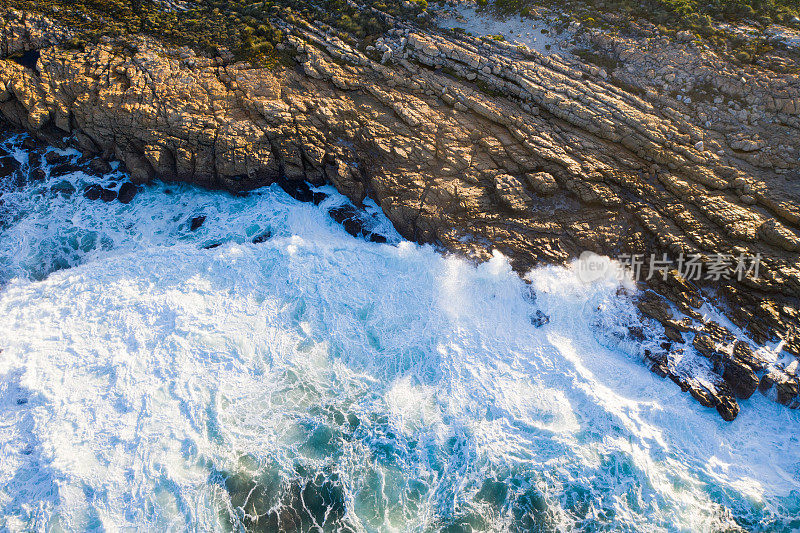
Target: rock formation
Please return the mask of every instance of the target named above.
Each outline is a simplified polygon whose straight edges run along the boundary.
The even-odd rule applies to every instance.
[[[42,17],[11,10],[4,14],[0,45],[0,113],[9,121],[52,143],[72,143],[85,152],[121,160],[137,184],[157,178],[237,190],[251,189],[280,179],[331,183],[357,204],[370,195],[404,236],[482,261],[500,249],[521,272],[540,262],[566,262],[586,250],[611,256],[643,254],[648,281],[639,306],[644,315],[664,325],[663,352],[642,354],[655,372],[667,377],[731,421],[739,411],[736,398],[746,399],[757,389],[791,408],[800,405],[797,361],[770,361],[752,350],[750,340],[704,318],[701,305],[717,306],[758,345],[782,339],[782,350],[800,357],[800,77],[729,62],[701,43],[675,41],[643,23],[638,33],[624,36],[572,26],[573,39],[610,61],[605,68],[567,53],[544,55],[522,46],[429,29],[379,13],[391,29],[368,48],[350,46],[332,27],[299,19],[274,21],[287,37],[281,45],[293,59],[292,64],[269,70],[222,57],[201,57],[188,48],[172,48],[152,38],[134,36],[77,49],[61,45],[72,32]],[[694,257],[708,269],[716,256],[729,258],[715,279],[692,280],[674,270],[649,270],[649,256]],[[692,349],[709,361],[709,373],[701,378],[681,370],[682,353]],[[736,276],[735,258],[760,256],[758,275]]]

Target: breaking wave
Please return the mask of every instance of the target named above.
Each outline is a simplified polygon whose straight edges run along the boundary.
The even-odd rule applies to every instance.
[[[88,199],[80,192],[93,182],[117,189],[125,177],[116,171],[97,179],[79,171],[3,186],[0,249],[0,530],[141,530],[512,531],[670,531],[791,530],[800,527],[800,415],[755,394],[733,424],[727,422],[642,366],[638,345],[624,334],[628,326],[640,324],[629,296],[613,279],[584,284],[570,268],[544,267],[519,278],[501,254],[478,266],[402,240],[372,204],[364,222],[388,238],[384,245],[351,236],[328,216],[329,207],[347,202],[330,188],[320,205],[297,202],[275,185],[240,197],[178,185],[157,184],[144,188],[127,204]],[[24,172],[28,157],[16,136],[5,144]]]

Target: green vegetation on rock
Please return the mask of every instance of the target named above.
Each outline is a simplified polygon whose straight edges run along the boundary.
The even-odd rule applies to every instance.
[[[315,3],[298,0],[265,1],[250,2],[246,0],[198,0],[171,4],[148,0],[0,0],[0,7],[42,14],[65,25],[79,33],[71,45],[77,48],[96,41],[105,35],[112,38],[140,34],[153,36],[178,46],[185,45],[204,55],[219,55],[223,49],[229,50],[238,59],[259,63],[273,63],[279,55],[275,47],[283,38],[282,31],[275,26],[277,19],[297,24],[311,20],[328,24],[342,31],[341,37],[348,39],[362,39],[382,33],[386,28],[380,12],[398,16],[403,9],[399,0],[373,0],[375,11],[355,8],[343,0],[325,0]],[[425,9],[426,1],[420,0],[409,9],[415,13]]]

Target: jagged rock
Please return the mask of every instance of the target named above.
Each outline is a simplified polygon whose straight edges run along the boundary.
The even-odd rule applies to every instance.
[[[750,348],[743,342],[738,340],[726,329],[714,322],[710,322],[703,327],[703,333],[698,333],[693,340],[693,346],[703,355],[713,362],[715,368],[732,390],[736,397],[746,399],[750,397],[758,387],[760,381],[755,372],[764,368],[764,364],[757,359]]]
[[[772,369],[762,377],[759,386],[759,390],[767,396],[772,396],[774,400],[781,404],[794,408],[800,408],[800,378],[786,369],[777,367]]]
[[[540,310],[536,310],[535,314],[530,317],[531,324],[536,327],[540,327],[550,322],[549,316],[544,313]]]
[[[722,377],[730,386],[737,398],[747,399],[757,390],[759,383],[759,379],[750,367],[738,360],[732,357],[726,357],[723,361],[723,372]]]
[[[538,172],[534,173],[529,173],[525,175],[527,182],[535,193],[542,196],[549,196],[555,193],[559,188],[557,183],[551,174],[544,172]]]
[[[369,193],[403,236],[479,259],[491,258],[493,248],[504,251],[520,271],[542,262],[565,262],[587,249],[611,256],[622,254],[700,254],[706,266],[714,254],[760,256],[760,275],[696,279],[675,271],[647,280],[648,286],[675,304],[674,309],[697,321],[703,285],[718,288],[735,319],[759,342],[781,337],[786,350],[800,356],[800,291],[799,198],[795,182],[800,146],[800,78],[731,62],[703,47],[646,38],[588,28],[580,37],[618,65],[611,73],[595,75],[579,58],[556,54],[546,56],[500,43],[485,43],[403,21],[403,32],[388,32],[373,44],[385,60],[384,65],[318,26],[299,19],[280,22],[287,39],[279,45],[298,62],[270,70],[235,61],[226,50],[216,59],[174,50],[153,38],[134,36],[87,45],[83,50],[56,45],[67,41],[73,33],[39,15],[23,16],[5,11],[0,40],[0,113],[7,121],[59,146],[65,137],[86,152],[121,161],[135,185],[159,178],[239,191],[275,182],[330,182],[358,206]],[[714,358],[736,394],[745,395],[751,388],[753,365],[735,353],[738,345],[727,339],[720,354],[711,331],[695,342]],[[682,342],[688,325],[654,307],[649,310],[673,342]],[[35,63],[9,60],[12,54],[38,50]],[[739,407],[721,399],[717,404],[727,418]],[[101,186],[86,188],[86,197],[109,195]],[[110,167],[93,162],[95,174],[109,173]],[[670,96],[692,86],[699,94]]]
[[[124,182],[120,187],[118,194],[118,199],[121,203],[126,204],[130,203],[138,192],[137,187],[133,183],[129,182]]]
[[[193,217],[190,222],[190,231],[195,231],[200,228],[203,224],[205,222],[206,218],[203,214],[199,216]]]

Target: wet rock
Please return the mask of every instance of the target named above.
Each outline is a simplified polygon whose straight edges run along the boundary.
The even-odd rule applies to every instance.
[[[530,321],[533,326],[537,327],[541,327],[549,322],[550,320],[549,316],[544,313],[540,310],[536,310],[536,312],[530,317]]]
[[[95,184],[91,184],[86,187],[83,192],[84,197],[90,200],[94,201],[100,199],[103,189],[100,185]]]
[[[87,167],[88,173],[93,175],[100,176],[104,175],[112,171],[110,164],[106,161],[100,158],[94,158],[88,163]]]
[[[289,180],[283,179],[278,181],[279,184],[284,191],[297,200],[303,202],[311,202],[318,206],[328,195],[324,193],[312,190],[308,182],[303,180]]]
[[[759,386],[759,390],[764,394],[780,404],[793,408],[800,408],[800,378],[796,374],[783,367],[776,367],[769,370],[761,379]]]
[[[40,148],[37,142],[30,136],[26,136],[23,140],[21,144],[22,148],[29,152],[34,152]],[[37,156],[38,158],[38,153]]]
[[[75,193],[76,190],[72,183],[66,180],[62,180],[62,181],[50,187],[51,192],[57,193],[68,197]]]
[[[71,157],[64,155],[62,155],[54,151],[50,151],[45,154],[45,161],[50,165],[58,165],[62,164],[69,163]]]
[[[725,357],[722,364],[724,369],[722,375],[723,379],[728,383],[737,398],[748,399],[757,390],[759,383],[759,379],[750,367],[738,360],[732,357]]]
[[[117,193],[115,190],[106,188],[101,188],[100,195],[100,199],[105,202],[111,202],[117,198]]]
[[[120,202],[124,204],[130,203],[138,192],[138,188],[133,183],[129,182],[125,182],[120,186],[117,197]]]
[[[37,167],[30,170],[29,177],[30,181],[41,181],[45,180],[47,176],[45,170],[39,167]]]
[[[265,242],[271,238],[272,234],[270,230],[267,230],[254,237],[252,240],[253,243],[257,244]]]
[[[205,221],[206,217],[202,215],[194,217],[193,217],[190,222],[190,231],[195,231],[201,227]]]
[[[658,376],[662,378],[666,378],[671,372],[669,367],[668,358],[667,354],[661,354],[658,356],[652,356],[648,358],[651,362],[649,369]]]
[[[97,184],[91,184],[84,189],[83,194],[87,199],[94,201],[100,199],[106,202],[110,202],[117,198],[117,192],[111,189],[107,189]]]
[[[11,175],[20,168],[19,163],[13,157],[9,156],[0,157],[0,179],[5,178]]]
[[[66,175],[75,172],[81,171],[81,168],[75,164],[69,161],[67,161],[53,166],[50,170],[50,176],[54,177],[58,177]]]
[[[724,420],[729,422],[734,420],[738,415],[740,408],[735,399],[730,395],[724,395],[720,397],[719,402],[715,407]]]
[[[637,302],[637,308],[644,314],[658,321],[663,324],[668,324],[672,322],[673,318],[672,312],[666,300],[653,292],[644,292]]]
[[[758,387],[759,380],[755,372],[763,368],[764,364],[757,359],[750,348],[744,343],[738,340],[725,328],[714,322],[710,322],[704,325],[703,331],[695,336],[693,343],[698,352],[713,362],[715,370],[719,373],[734,393],[737,398],[748,399]]]
[[[363,224],[360,214],[356,208],[351,205],[341,205],[333,208],[329,210],[329,214],[336,222],[340,223],[347,232],[353,236],[360,237],[367,233]]]
[[[388,242],[387,238],[383,235],[377,233],[371,232],[366,235],[367,240],[374,243],[380,243],[380,244]]]
[[[710,382],[706,380],[700,380],[694,377],[680,373],[669,373],[668,376],[671,380],[680,386],[681,390],[688,393],[699,403],[705,407],[711,408],[715,408],[725,421],[731,421],[735,419],[739,412],[739,406],[733,393],[726,383],[722,381]]]

